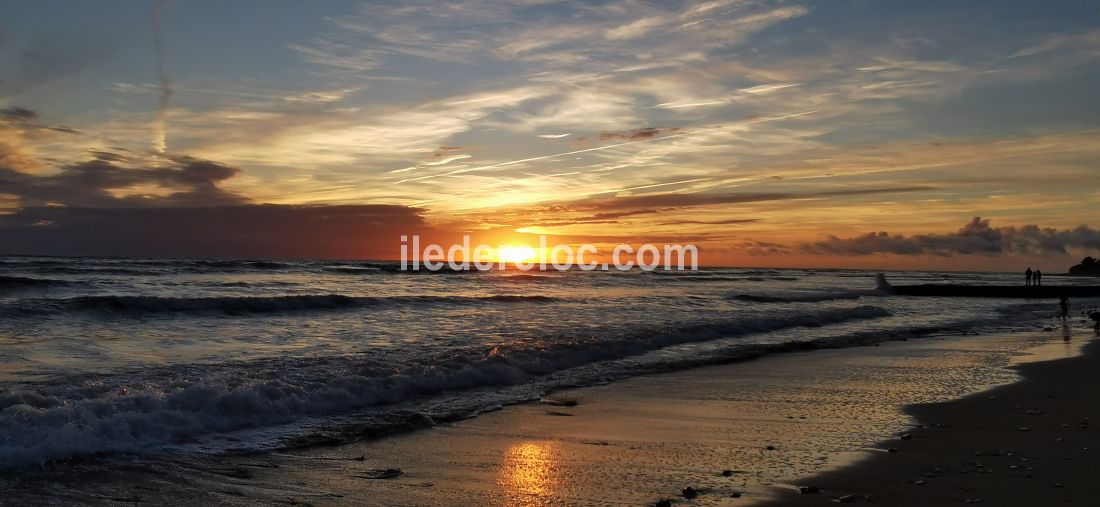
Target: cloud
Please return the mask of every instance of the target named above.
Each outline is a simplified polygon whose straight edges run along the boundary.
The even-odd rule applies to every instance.
[[[648,127],[630,131],[620,132],[603,132],[598,135],[598,139],[602,141],[610,140],[627,141],[634,141],[653,138],[663,133],[676,133],[681,131],[682,129],[678,127]]]
[[[800,86],[800,83],[767,83],[737,90],[733,94],[716,98],[707,98],[691,94],[684,97],[679,97],[675,100],[662,102],[651,107],[657,109],[681,109],[730,104],[735,102],[748,100],[759,101],[764,96],[770,95],[782,90]]]
[[[489,210],[483,216],[483,222],[522,227],[532,226],[549,227],[588,224],[621,223],[624,218],[643,218],[636,221],[646,233],[652,233],[654,225],[679,226],[688,225],[725,226],[760,222],[761,218],[736,218],[729,215],[741,205],[756,203],[781,203],[791,201],[821,201],[828,204],[833,197],[914,192],[934,189],[926,186],[861,188],[797,193],[791,192],[727,192],[663,193],[616,197],[595,197]],[[680,185],[692,185],[690,181],[666,181],[649,186]]]
[[[23,206],[59,205],[63,206],[88,207],[209,206],[242,203],[248,199],[240,195],[220,188],[219,184],[237,175],[240,170],[214,162],[190,157],[172,157],[164,166],[153,168],[129,168],[116,165],[118,158],[104,157],[62,167],[58,173],[38,175],[21,172],[8,167],[0,167],[0,184],[6,193],[19,199]]]
[[[17,122],[29,122],[37,120],[39,116],[37,112],[23,107],[15,106],[0,109],[0,117]]]
[[[66,125],[51,125],[39,123],[40,113],[34,110],[18,106],[10,106],[0,110],[0,125],[5,123],[9,126],[18,128],[28,132],[33,132],[41,130],[47,130],[64,133],[73,134],[80,134],[81,132]]]
[[[53,31],[36,32],[13,47],[4,49],[13,55],[10,66],[6,69],[4,78],[0,83],[0,94],[7,96],[15,96],[34,89],[55,83],[62,82],[112,57],[120,47],[113,34],[101,33],[79,33],[69,30],[61,32]]]
[[[824,240],[804,245],[800,248],[807,253],[837,255],[868,255],[877,254],[954,256],[959,255],[979,255],[994,256],[1012,254],[1026,255],[1067,254],[1071,249],[1090,250],[1100,250],[1100,231],[1081,225],[1072,229],[1041,228],[1035,225],[992,227],[988,221],[977,217],[954,233],[907,235],[875,232],[849,238],[831,236]]]
[[[751,218],[749,219],[735,219],[713,220],[679,220],[662,222],[662,225],[734,225],[760,222],[762,219]]]
[[[469,154],[450,154],[448,155],[436,155],[436,160],[424,163],[423,166],[436,166],[445,165],[455,161],[466,159],[472,156]]]
[[[339,71],[361,74],[385,69],[389,63],[412,57],[448,62],[483,63],[490,60],[529,62],[565,69],[603,69],[644,65],[666,66],[676,62],[701,59],[709,52],[727,48],[770,26],[809,13],[807,8],[766,1],[754,6],[739,2],[718,1],[677,8],[659,4],[610,3],[606,5],[558,4],[551,12],[539,2],[503,2],[488,0],[460,0],[445,3],[416,1],[403,2],[399,9],[383,2],[364,1],[356,12],[331,19],[335,29],[317,37],[310,43],[290,47],[308,61]]]
[[[737,243],[733,245],[733,250],[754,257],[765,257],[779,255],[788,255],[792,252],[788,246],[780,243],[756,240],[745,240]]]
[[[151,16],[153,26],[154,44],[159,82],[159,94],[158,105],[152,125],[153,135],[153,149],[159,153],[164,154],[167,150],[167,115],[171,98],[174,93],[173,84],[166,70],[165,61],[165,51],[162,26],[163,11],[167,5],[167,0],[160,0],[152,7]]]
[[[904,186],[832,190],[801,193],[778,192],[686,193],[665,193],[619,197],[608,199],[581,201],[572,204],[601,210],[610,210],[661,207],[682,209],[691,207],[803,199],[815,199],[858,195],[904,193],[931,190],[935,187],[920,185]]]
[[[662,25],[666,22],[666,18],[662,16],[654,16],[652,17],[642,18],[629,23],[609,30],[605,32],[605,37],[609,39],[619,40],[634,39],[646,35],[654,29]]]
[[[42,167],[35,157],[33,151],[24,142],[24,134],[22,129],[12,127],[0,121],[0,168],[13,168],[20,171],[30,172]]]
[[[1028,57],[1048,53],[1057,50],[1069,47],[1088,50],[1094,50],[1100,46],[1100,29],[1088,32],[1070,35],[1061,34],[1047,37],[1045,40],[1019,50],[1010,56],[1010,58],[1015,58]]]
[[[421,216],[422,210],[394,205],[315,206],[239,204],[223,206],[184,207],[153,207],[138,211],[128,208],[31,207],[0,217],[0,233],[4,238],[3,253],[33,254],[223,257],[346,258],[398,258],[399,237],[403,234],[435,234]]]
[[[349,87],[347,88],[324,90],[315,90],[289,95],[284,98],[285,101],[293,103],[314,104],[324,104],[341,102],[350,96],[361,91],[363,87]]]
[[[0,110],[0,168],[7,167],[29,172],[39,169],[42,165],[35,157],[33,147],[26,142],[28,133],[34,131],[37,127],[36,122],[40,115],[36,111],[18,106],[10,106]]]

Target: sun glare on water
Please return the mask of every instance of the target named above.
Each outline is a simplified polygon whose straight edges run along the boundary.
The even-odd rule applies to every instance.
[[[497,258],[502,261],[509,263],[525,263],[534,260],[536,255],[534,248],[526,245],[520,245],[516,246],[510,245],[499,247],[497,251]]]

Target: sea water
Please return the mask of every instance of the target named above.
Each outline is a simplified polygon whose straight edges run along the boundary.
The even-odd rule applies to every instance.
[[[609,382],[637,375],[740,360],[788,350],[863,345],[882,340],[979,328],[1035,328],[1037,317],[1051,313],[1056,302],[896,297],[877,291],[874,271],[769,269],[701,269],[697,271],[401,271],[394,262],[0,257],[0,468],[27,466],[65,458],[112,452],[213,452],[272,449],[305,443],[340,441],[428,426],[539,397],[558,389]],[[922,283],[1019,284],[1017,274],[894,272],[885,274],[893,284]]]

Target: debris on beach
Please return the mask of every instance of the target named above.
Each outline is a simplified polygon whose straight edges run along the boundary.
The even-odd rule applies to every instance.
[[[816,494],[820,493],[820,488],[816,486],[800,486],[798,489],[801,494]]]
[[[687,499],[693,499],[698,496],[698,492],[694,488],[689,486],[682,490],[682,496]]]
[[[571,399],[563,399],[544,398],[540,402],[548,405],[560,407],[573,407],[579,404],[577,400]]]
[[[654,507],[671,507],[672,503],[671,504],[671,500],[666,499],[662,499],[654,503]]]

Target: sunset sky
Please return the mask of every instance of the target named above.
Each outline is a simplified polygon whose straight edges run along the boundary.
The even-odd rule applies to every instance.
[[[728,265],[1020,269],[1027,263],[1058,273],[1085,255],[1100,254],[1100,4],[1087,1],[762,1],[644,2],[457,1],[453,2],[264,1],[87,2],[48,0],[0,3],[0,253],[258,256],[397,257],[399,234],[417,234],[447,242],[466,232],[490,242],[529,241],[531,234],[549,234],[562,242],[696,243],[706,264]]]

